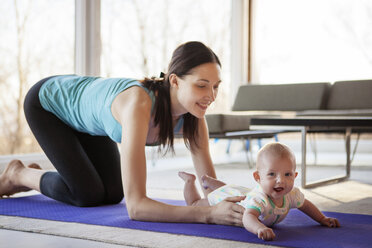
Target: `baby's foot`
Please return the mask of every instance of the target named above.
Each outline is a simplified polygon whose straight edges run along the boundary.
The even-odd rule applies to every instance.
[[[22,171],[22,170],[27,169],[26,168],[21,161],[17,160],[12,160],[7,166],[3,172],[0,176],[0,199],[4,196],[8,196],[12,195],[16,193],[28,191],[30,190],[30,188],[22,186],[23,185],[18,185],[17,180],[17,179]],[[33,163],[28,166],[30,168],[37,169],[41,169],[41,167],[37,164]]]
[[[202,182],[202,186],[206,189],[210,188],[208,189],[214,190],[226,184],[218,180],[207,175],[203,175],[201,178]]]
[[[195,182],[196,178],[196,176],[192,174],[185,172],[181,171],[183,172],[178,172],[179,177],[183,179],[184,181],[188,183],[191,182]]]

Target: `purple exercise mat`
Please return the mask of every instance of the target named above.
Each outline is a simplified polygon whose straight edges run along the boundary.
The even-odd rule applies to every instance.
[[[0,215],[16,216],[70,222],[127,228],[169,233],[206,237],[272,245],[291,247],[306,247],[311,248],[322,247],[371,247],[372,241],[372,216],[368,215],[349,214],[330,212],[326,212],[326,215],[338,218],[342,226],[339,228],[328,228],[321,226],[299,211],[295,209],[291,210],[286,219],[281,223],[273,228],[277,238],[273,241],[263,241],[247,231],[243,228],[231,226],[200,224],[147,222],[133,221],[129,219],[124,202],[116,205],[112,205],[97,207],[84,208],[67,205],[53,200],[41,195],[33,195],[33,196],[14,198],[6,198],[0,200]],[[159,200],[163,202],[174,205],[185,205],[184,201],[168,200]]]

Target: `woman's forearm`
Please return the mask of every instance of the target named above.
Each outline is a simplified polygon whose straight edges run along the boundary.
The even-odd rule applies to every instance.
[[[161,222],[186,222],[207,223],[211,223],[211,207],[189,206],[177,206],[171,205],[156,201],[146,197],[135,203],[128,212],[131,219],[136,220],[142,221]]]
[[[198,142],[197,140],[198,145],[193,143],[189,145],[191,145],[191,151],[194,167],[200,183],[201,183],[201,178],[203,175],[207,175],[213,178],[216,178],[216,174],[210,154],[209,147],[209,137],[207,129],[207,125],[205,119],[200,119],[199,124],[199,131]],[[201,187],[205,197],[212,190]]]

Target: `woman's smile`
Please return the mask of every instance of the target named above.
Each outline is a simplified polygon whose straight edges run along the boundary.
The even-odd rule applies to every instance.
[[[207,110],[207,109],[210,104],[210,102],[206,103],[197,103],[199,102],[195,103],[203,110]]]

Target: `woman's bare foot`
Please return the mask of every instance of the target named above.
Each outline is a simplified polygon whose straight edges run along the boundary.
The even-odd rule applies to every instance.
[[[186,183],[194,183],[196,179],[196,176],[192,174],[185,172],[181,171],[183,172],[178,172],[179,177],[181,177],[185,182]]]
[[[203,175],[201,178],[202,182],[202,186],[206,189],[209,189],[214,190],[221,187],[225,185],[226,184],[218,180],[207,175]]]
[[[23,170],[27,169],[21,161],[17,160],[12,160],[7,166],[3,172],[0,176],[0,198],[12,195],[16,193],[23,192],[31,190],[30,188],[20,185],[17,181],[19,180],[17,180],[20,174]],[[37,169],[41,170],[41,167],[37,164],[33,163],[27,166],[28,168]]]
[[[41,166],[35,163],[32,163],[27,166],[28,168],[37,169],[41,170],[43,168],[39,167]]]

